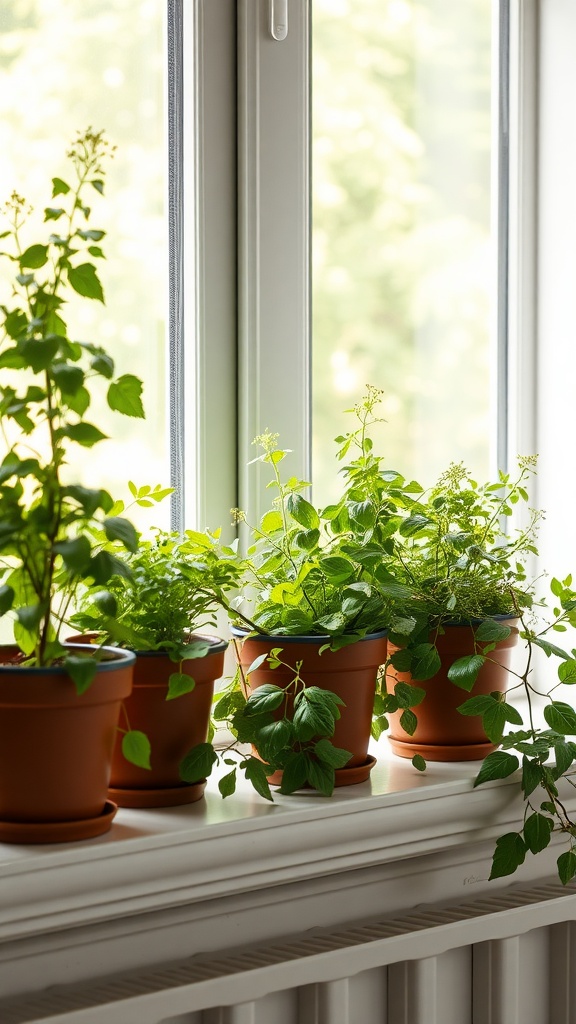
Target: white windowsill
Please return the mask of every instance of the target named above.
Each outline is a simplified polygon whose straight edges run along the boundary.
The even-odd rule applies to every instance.
[[[392,756],[383,740],[373,751],[379,759],[368,782],[336,790],[331,800],[311,792],[289,797],[275,796],[274,804],[267,804],[242,781],[235,796],[222,800],[212,779],[203,800],[186,807],[149,810],[120,810],[109,833],[95,840],[50,846],[18,846],[0,843],[0,942],[23,937],[221,898],[385,864],[404,864],[407,859],[460,848],[465,866],[467,849],[492,842],[497,835],[520,828],[522,806],[517,785],[510,780],[471,788],[479,764],[430,764],[425,774],[416,773],[409,761]],[[537,870],[530,869],[531,878],[553,873],[557,850],[539,856]],[[520,872],[513,881],[523,880]]]

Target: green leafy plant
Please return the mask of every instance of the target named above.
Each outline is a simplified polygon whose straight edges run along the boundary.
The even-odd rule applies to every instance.
[[[561,795],[575,785],[576,713],[572,705],[555,697],[558,686],[576,684],[576,648],[567,650],[552,641],[553,634],[576,627],[576,597],[571,578],[551,581],[553,607],[535,597],[537,581],[529,573],[529,560],[537,554],[537,534],[541,513],[529,507],[529,482],[536,469],[536,457],[519,458],[516,475],[500,472],[495,481],[479,485],[461,464],[452,464],[428,492],[414,480],[407,483],[399,472],[382,470],[383,459],[374,454],[368,428],[376,421],[380,392],[372,387],[354,411],[361,417],[361,428],[339,437],[341,459],[353,448],[358,456],[343,469],[349,486],[344,500],[370,503],[374,510],[374,531],[368,539],[366,559],[377,558],[379,546],[389,557],[383,568],[372,572],[376,586],[390,576],[390,585],[385,590],[397,607],[391,617],[390,639],[399,649],[388,659],[398,671],[409,672],[414,684],[398,683],[389,691],[385,666],[375,702],[373,732],[377,738],[387,726],[387,714],[402,711],[401,726],[412,735],[418,723],[414,709],[424,700],[427,692],[416,684],[433,678],[441,667],[436,642],[449,624],[470,625],[475,651],[454,661],[447,677],[466,693],[472,691],[481,667],[491,660],[496,645],[510,636],[512,619],[518,627],[523,668],[508,667],[510,685],[506,691],[471,696],[457,708],[464,716],[480,716],[486,737],[500,749],[486,755],[474,786],[519,773],[525,804],[523,828],[498,838],[490,878],[513,874],[529,853],[536,854],[547,848],[554,834],[565,835],[570,846],[557,860],[559,878],[565,883],[576,875],[576,829]],[[534,653],[538,649],[559,662],[555,685],[545,688],[534,683]],[[511,527],[514,510],[525,507],[524,527]],[[424,758],[417,754],[412,761],[419,770],[427,768]],[[541,723],[534,709],[543,703]]]
[[[375,586],[374,571],[380,572],[387,552],[380,544],[376,557],[365,558],[366,544],[374,532],[375,514],[368,504],[356,501],[354,496],[318,511],[304,495],[309,483],[292,476],[284,482],[279,469],[289,452],[278,447],[278,436],[267,432],[255,439],[262,452],[255,460],[270,467],[274,501],[257,526],[251,528],[252,541],[243,564],[244,588],[239,600],[232,603],[232,618],[245,635],[260,634],[277,638],[302,636],[324,638],[319,651],[337,651],[389,626],[392,602],[384,584]],[[239,663],[238,673],[215,707],[215,719],[227,721],[238,744],[250,743],[267,765],[249,759],[248,768],[262,793],[271,794],[265,774],[283,771],[281,793],[291,793],[306,783],[328,796],[333,790],[336,769],[344,766],[352,754],[331,744],[342,701],[336,694],[306,683],[306,666],[300,661],[292,664],[280,638],[277,646],[257,660],[244,673]],[[289,682],[282,686],[266,685],[249,694],[249,675],[265,661],[270,669],[287,669]],[[235,521],[245,523],[246,515],[234,509]],[[231,786],[235,774],[231,773],[225,786]],[[392,583],[384,570],[385,584]]]
[[[94,659],[72,653],[60,643],[60,632],[80,584],[87,581],[105,587],[113,577],[128,575],[125,563],[92,538],[96,527],[108,541],[118,541],[123,549],[135,552],[139,540],[132,522],[113,513],[114,501],[106,490],[74,483],[73,470],[79,454],[105,439],[105,433],[93,422],[89,412],[95,388],[103,386],[108,407],[126,416],[144,417],[141,380],[129,373],[116,376],[113,359],[99,344],[74,340],[64,319],[66,301],[72,292],[90,301],[104,302],[104,291],[94,262],[103,258],[103,231],[89,226],[91,215],[90,201],[104,193],[105,164],[112,151],[102,132],[87,131],[77,137],[68,153],[70,179],[52,178],[52,204],[43,211],[48,237],[39,242],[28,239],[29,210],[24,199],[14,192],[4,209],[9,227],[1,235],[5,248],[0,257],[14,270],[2,311],[0,413],[5,454],[0,465],[0,615],[12,618],[14,636],[26,664],[45,666],[62,661],[80,693],[90,685],[96,670]]]
[[[576,874],[576,824],[566,807],[564,794],[575,788],[576,741],[569,737],[576,737],[576,711],[572,705],[555,697],[554,693],[560,686],[576,684],[576,648],[568,650],[555,644],[550,637],[576,627],[576,592],[572,588],[572,579],[569,575],[564,581],[553,579],[550,584],[553,603],[545,619],[541,615],[529,618],[525,611],[518,609],[524,652],[523,668],[515,672],[511,670],[512,684],[507,693],[468,698],[458,709],[465,715],[481,715],[486,735],[501,748],[485,757],[475,781],[475,786],[497,779],[506,778],[520,771],[520,783],[525,803],[522,829],[498,837],[492,864],[490,879],[513,874],[524,861],[528,853],[536,854],[547,848],[555,834],[565,835],[569,847],[556,859],[559,878],[566,885]],[[558,659],[555,685],[543,689],[534,680],[534,654],[539,648],[550,659]],[[522,706],[510,704],[508,695],[516,689],[523,693],[524,699]],[[540,704],[542,708],[542,716],[535,711]],[[519,727],[507,732],[510,725]]]
[[[165,700],[172,700],[191,692],[195,685],[193,675],[183,672],[183,662],[204,657],[213,646],[213,641],[201,634],[203,630],[217,628],[216,614],[219,607],[229,607],[228,595],[237,589],[240,573],[240,564],[235,545],[222,545],[219,531],[187,531],[182,534],[153,528],[151,539],[141,539],[138,549],[122,556],[127,572],[109,579],[105,589],[95,583],[84,591],[79,611],[72,618],[72,625],[97,638],[99,643],[119,645],[137,652],[164,651],[175,665],[168,681]],[[150,745],[144,733],[138,733],[136,748],[134,730],[128,730],[123,741],[123,751],[128,760],[142,767],[149,767]],[[172,489],[139,487],[130,482],[129,487],[136,502],[150,505],[163,499]],[[189,775],[194,758],[188,757],[183,769],[184,775]],[[105,549],[114,553],[115,545],[109,541]],[[115,512],[124,511],[120,502]],[[207,742],[204,756],[212,745]]]

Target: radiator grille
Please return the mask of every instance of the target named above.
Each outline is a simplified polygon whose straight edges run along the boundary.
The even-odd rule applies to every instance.
[[[361,1017],[375,1024],[576,1024],[576,1003],[573,991],[576,968],[576,889],[544,882],[527,888],[516,887],[464,902],[418,908],[401,915],[351,924],[343,928],[317,930],[271,943],[227,951],[219,955],[199,956],[143,973],[134,971],[91,984],[63,986],[29,997],[0,1004],[0,1024],[250,1024],[355,1024]]]

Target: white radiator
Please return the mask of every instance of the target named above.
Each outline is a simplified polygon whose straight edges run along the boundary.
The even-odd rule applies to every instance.
[[[549,882],[522,888],[515,886],[472,900],[425,907],[378,920],[367,920],[339,928],[319,929],[278,941],[239,948],[215,955],[199,955],[172,964],[126,972],[94,982],[61,986],[0,1004],[0,1024],[282,1024],[556,1024],[576,1024],[576,890]]]

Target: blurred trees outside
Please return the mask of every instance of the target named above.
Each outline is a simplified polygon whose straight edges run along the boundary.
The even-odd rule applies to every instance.
[[[334,437],[348,428],[343,410],[357,402],[367,382],[384,389],[383,414],[387,421],[378,432],[378,451],[385,454],[387,464],[430,485],[449,461],[463,459],[472,471],[484,477],[489,471],[490,444],[494,441],[490,339],[496,276],[491,232],[492,90],[492,0],[467,0],[462,5],[438,0],[312,0],[313,120],[312,176],[313,192],[313,476],[316,502],[330,501],[337,491]]]
[[[102,341],[113,355],[120,372],[134,372],[143,378],[146,420],[124,421],[103,406],[97,410],[98,422],[108,423],[111,439],[95,447],[87,458],[86,479],[106,480],[112,493],[123,493],[128,477],[140,484],[168,483],[169,475],[166,398],[167,357],[167,265],[165,101],[165,45],[164,3],[151,0],[0,0],[0,206],[14,189],[32,203],[35,239],[39,237],[43,207],[50,204],[51,177],[66,173],[65,154],[75,134],[89,126],[104,131],[117,150],[107,170],[104,200],[95,195],[93,225],[108,232],[102,243],[107,259],[98,266],[107,304],[69,301],[65,316],[79,340]],[[158,520],[168,518],[168,502],[154,511]]]

